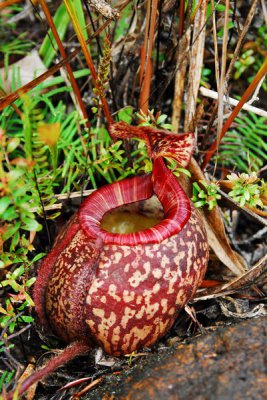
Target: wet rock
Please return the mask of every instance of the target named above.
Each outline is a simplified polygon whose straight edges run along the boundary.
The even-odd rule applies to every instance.
[[[118,376],[112,376],[100,387],[88,393],[86,399],[95,400],[162,400],[166,399],[171,400],[200,400],[204,399],[213,400],[224,400],[267,399],[267,317],[252,319],[235,325],[220,327],[213,332],[206,332],[186,343],[177,344],[166,350],[162,350],[157,354],[152,354],[137,364],[129,371],[124,371]]]

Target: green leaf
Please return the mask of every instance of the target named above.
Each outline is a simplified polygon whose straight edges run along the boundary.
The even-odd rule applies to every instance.
[[[24,274],[25,270],[23,265],[21,265],[21,266],[14,270],[12,274],[12,276],[15,280],[16,279],[20,276]]]
[[[27,287],[29,288],[30,287],[35,283],[36,279],[34,276],[33,278],[32,278],[28,280],[27,279],[26,286]]]
[[[12,251],[10,252],[15,251],[15,249],[19,242],[20,236],[20,234],[18,230],[17,232],[15,232],[12,238],[10,246],[10,251]]]
[[[43,56],[43,61],[46,67],[49,67],[53,60],[56,54],[58,48],[50,28],[40,48],[39,53],[42,58]],[[69,16],[65,7],[64,3],[61,3],[56,12],[53,19],[56,28],[59,36],[62,41],[66,33],[69,21]]]
[[[20,143],[20,139],[18,137],[14,137],[14,138],[9,139],[7,143],[7,152],[8,154],[13,152],[19,145]]]
[[[12,201],[11,200],[9,197],[6,196],[0,199],[0,215],[4,213],[9,205],[10,205]]]
[[[23,226],[22,224],[21,228],[28,231],[40,231],[42,229],[42,225],[37,222],[36,220],[29,218],[24,218],[23,222]]]
[[[6,210],[2,215],[2,219],[5,221],[11,221],[17,218],[18,217],[18,213],[16,211],[14,206],[7,208]]]
[[[30,323],[34,321],[34,319],[30,316],[21,316],[20,318],[23,322]]]
[[[166,119],[167,119],[167,115],[163,114],[161,114],[157,119],[157,121],[156,121],[158,125],[162,125],[162,122],[163,124]]]
[[[119,121],[123,121],[129,124],[131,123],[133,116],[133,108],[132,106],[128,106],[126,107],[125,107],[118,112],[118,115]]]

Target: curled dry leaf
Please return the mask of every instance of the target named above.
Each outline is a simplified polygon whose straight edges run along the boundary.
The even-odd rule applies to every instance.
[[[0,77],[3,81],[3,88],[5,92],[10,93],[12,87],[15,83],[15,87],[18,88],[22,85],[25,85],[33,80],[34,78],[47,70],[38,53],[35,49],[32,52],[15,63],[14,63],[8,67],[8,73],[6,77],[6,73],[5,68],[0,68]],[[19,79],[14,79],[14,76],[18,76],[19,73]]]
[[[35,360],[36,359],[32,358],[25,370],[23,374],[21,376],[18,382],[18,386],[17,384],[18,388],[22,382],[27,378],[32,375],[35,370]],[[26,400],[33,400],[35,395],[37,384],[38,383],[35,383],[28,389],[24,396]]]
[[[207,290],[199,292],[198,296],[195,296],[194,301],[198,301],[203,300],[225,296],[233,293],[239,290],[244,289],[254,284],[256,280],[258,280],[262,275],[266,273],[267,269],[267,254],[259,260],[254,266],[244,273],[225,284],[211,288]]]
[[[224,225],[221,214],[219,209],[220,208],[216,206],[210,211],[203,209],[201,211],[207,233],[209,245],[213,250],[220,261],[224,263],[235,275],[239,275],[245,271],[246,264],[243,258],[231,248],[229,241],[226,235]],[[189,169],[191,173],[193,181],[203,180],[207,180],[206,179],[196,161],[192,158],[189,165]]]
[[[99,13],[104,17],[111,20],[115,20],[119,18],[120,17],[120,13],[116,9],[112,8],[109,3],[103,0],[88,0],[88,3]]]
[[[264,207],[266,208],[262,210],[255,207],[251,207],[247,205],[244,207],[246,208],[259,216],[266,218],[267,218],[267,207]]]
[[[259,304],[252,309],[252,310],[245,312],[236,312],[232,311],[229,309],[228,308],[224,302],[220,301],[220,307],[223,313],[226,317],[229,317],[243,319],[248,319],[250,318],[263,316],[267,315],[267,310],[265,305],[263,304]]]
[[[242,288],[242,289],[254,283],[256,279],[258,279],[261,275],[267,271],[267,254],[259,260],[253,267],[241,275],[227,283],[219,287],[214,288],[214,292],[221,292],[227,290],[238,290]]]

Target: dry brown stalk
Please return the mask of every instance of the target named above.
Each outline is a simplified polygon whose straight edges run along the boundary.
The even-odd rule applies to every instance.
[[[184,25],[185,20],[184,22],[185,6],[185,0],[181,0],[180,2],[179,13],[179,31],[178,33],[180,39],[183,35]]]
[[[98,92],[102,105],[105,116],[108,123],[112,122],[112,119],[109,108],[106,98],[102,95],[102,91],[98,82],[98,78],[96,70],[94,66],[92,58],[81,28],[78,20],[74,6],[67,0],[63,0],[72,22],[75,31],[83,52],[86,61],[91,73],[93,82],[95,87],[98,91]]]
[[[47,71],[39,76],[35,79],[18,89],[2,98],[0,101],[0,111],[15,101],[23,94],[27,93],[38,85],[57,72],[60,68],[65,67],[67,63],[70,63],[82,50],[81,46],[69,54],[69,56],[54,65]],[[95,38],[108,26],[109,26],[112,21],[108,20],[100,26],[95,33],[86,40],[86,44],[89,44]],[[121,11],[128,5],[131,0],[126,0],[121,2],[118,6],[118,10]]]
[[[225,87],[227,87],[228,82],[231,75],[235,63],[238,58],[244,39],[253,19],[256,9],[258,0],[253,0],[245,21],[244,24],[243,28],[237,42],[235,50],[225,76]],[[210,133],[210,129],[212,126],[217,112],[218,104],[213,111],[213,115],[212,119],[209,124],[209,128],[207,130],[203,139],[204,143],[206,139],[209,135]]]
[[[223,103],[223,97],[226,89],[225,84],[226,67],[227,57],[227,50],[228,34],[229,12],[229,8],[230,4],[229,0],[226,0],[225,5],[224,19],[223,38],[223,42],[221,58],[221,62],[220,75],[218,91],[218,111],[217,134],[217,141],[219,141],[219,137],[222,129],[223,123],[223,110],[224,112]]]
[[[226,73],[225,80],[225,84],[227,85],[233,69],[235,63],[239,55],[245,37],[247,33],[253,19],[257,6],[258,0],[253,0],[247,16],[242,30],[235,49],[232,59]]]
[[[25,0],[5,0],[7,1],[2,1],[0,4],[0,10],[5,8],[13,4],[19,3]]]
[[[151,83],[153,70],[152,61],[152,52],[153,48],[156,25],[157,16],[158,0],[150,0],[147,2],[146,25],[145,32],[145,36],[143,45],[141,49],[140,75],[140,90],[139,107],[142,112],[146,115],[148,111],[148,100],[149,102]]]
[[[195,126],[194,118],[196,110],[197,98],[199,87],[200,81],[203,62],[204,47],[205,43],[205,33],[206,31],[205,26],[206,16],[207,0],[203,0],[194,20],[193,39],[193,44],[190,53],[190,65],[189,70],[187,98],[187,105],[185,111],[184,132],[195,130]]]
[[[212,0],[212,14],[213,32],[214,47],[215,63],[215,72],[217,91],[219,87],[220,72],[219,65],[218,42],[217,41],[217,39],[216,24],[214,0]]]
[[[69,63],[66,63],[66,67],[72,87],[77,101],[83,116],[85,119],[87,128],[90,128],[90,124],[89,120],[84,103],[83,102],[81,94],[77,83],[75,78],[71,67]],[[55,39],[58,46],[58,48],[63,59],[67,59],[67,55],[54,23],[48,7],[45,0],[39,0],[41,6],[43,10],[47,20]]]
[[[184,96],[184,92],[189,55],[191,31],[190,14],[191,10],[191,6],[189,3],[186,17],[183,21],[183,26],[184,34],[180,38],[177,53],[178,53],[176,62],[175,75],[174,92],[174,96],[172,104],[172,120],[171,122],[175,131],[178,131],[180,126],[180,121],[182,109],[183,100]],[[179,24],[179,34],[181,29]],[[180,19],[181,17],[181,11],[180,13]]]

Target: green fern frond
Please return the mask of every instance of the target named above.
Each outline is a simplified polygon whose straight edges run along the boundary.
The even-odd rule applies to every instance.
[[[218,163],[230,169],[236,169],[241,172],[247,172],[252,169],[256,171],[262,167],[267,160],[267,145],[265,137],[267,134],[267,119],[263,117],[259,117],[252,113],[248,113],[247,115],[243,114],[238,118],[235,119],[236,124],[235,129],[223,138],[219,150],[219,156],[217,156]]]

